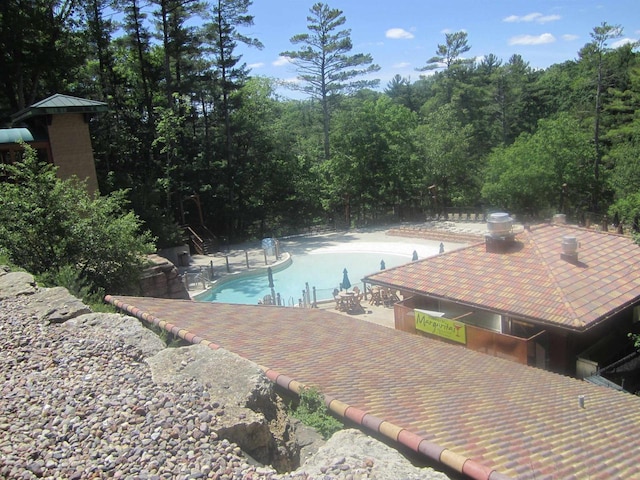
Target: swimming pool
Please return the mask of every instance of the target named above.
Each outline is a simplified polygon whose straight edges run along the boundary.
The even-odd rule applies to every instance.
[[[291,265],[280,271],[274,271],[273,276],[275,293],[280,294],[283,304],[287,306],[297,305],[302,296],[307,282],[311,291],[311,301],[313,301],[313,287],[316,287],[316,301],[333,299],[333,290],[339,286],[343,278],[343,271],[346,267],[352,287],[358,285],[362,289],[361,278],[380,270],[382,260],[387,268],[398,266],[411,261],[411,255],[407,255],[354,252],[334,252],[332,253],[311,253],[292,257]],[[227,281],[195,297],[195,301],[243,304],[256,304],[266,296],[271,294],[266,269],[258,274]]]

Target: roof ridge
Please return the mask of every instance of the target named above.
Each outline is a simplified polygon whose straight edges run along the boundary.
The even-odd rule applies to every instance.
[[[548,274],[548,276],[553,282],[553,288],[557,296],[562,300],[562,304],[567,312],[570,314],[568,316],[573,326],[585,327],[585,323],[575,314],[575,310],[573,304],[568,299],[555,274],[553,269],[549,265],[544,255],[537,242],[531,242],[527,231],[527,240],[533,248],[532,249],[535,253],[536,256],[544,267]],[[539,228],[552,228],[554,225],[546,225]]]

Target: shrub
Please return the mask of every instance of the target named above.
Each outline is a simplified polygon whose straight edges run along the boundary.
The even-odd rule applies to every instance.
[[[326,406],[322,395],[315,387],[309,387],[301,390],[298,407],[291,413],[294,417],[299,419],[302,423],[315,429],[322,435],[325,440],[335,433],[343,428],[343,424],[332,416]]]
[[[62,180],[56,177],[56,167],[46,162],[39,162],[33,149],[24,144],[25,151],[23,159],[11,165],[2,165],[0,175],[6,179],[0,183],[0,250],[6,254],[11,262],[35,275],[41,275],[49,281],[65,279],[76,284],[75,288],[87,294],[95,294],[104,291],[111,293],[130,293],[138,278],[145,261],[145,255],[155,250],[149,233],[140,231],[141,223],[137,216],[125,210],[126,203],[124,191],[115,192],[107,196],[90,197],[83,183],[76,179]],[[69,268],[75,269],[76,275],[69,274]]]

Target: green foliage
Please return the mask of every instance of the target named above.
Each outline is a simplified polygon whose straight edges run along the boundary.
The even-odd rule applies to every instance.
[[[424,185],[437,185],[440,206],[445,207],[457,204],[469,205],[473,203],[473,193],[478,189],[472,184],[477,177],[479,168],[470,153],[471,126],[462,124],[457,117],[456,111],[451,104],[445,104],[433,112],[426,114],[424,121],[416,130],[417,155],[424,160]]]
[[[373,218],[381,210],[400,203],[402,199],[412,197],[414,184],[406,179],[416,175],[416,172],[407,170],[405,160],[411,157],[413,134],[417,121],[416,115],[405,107],[394,103],[389,97],[377,95],[367,99],[355,98],[348,100],[335,117],[335,127],[333,136],[334,154],[320,169],[325,180],[324,188],[324,201],[333,209],[338,210],[347,205],[361,217]]]
[[[468,43],[468,36],[467,32],[461,31],[450,33],[445,33],[445,44],[439,44],[436,52],[436,56],[432,57],[427,61],[427,65],[418,69],[418,71],[425,71],[443,68],[449,69],[455,65],[461,65],[471,63],[471,61],[462,59],[461,56],[472,48]]]
[[[93,290],[87,280],[81,277],[79,272],[76,267],[70,265],[66,265],[55,271],[47,271],[36,277],[38,283],[46,287],[51,287],[58,286],[65,287],[71,294],[80,299],[91,308],[92,312],[114,313],[117,309],[112,305],[105,303],[103,299],[105,295],[104,289],[100,288]]]
[[[434,204],[425,188],[437,184],[439,206],[477,206],[482,200],[518,212],[541,214],[564,207],[569,213],[587,206],[633,218],[639,181],[640,56],[637,43],[612,48],[623,29],[603,23],[595,28],[576,59],[535,71],[518,53],[505,60],[488,53],[480,62],[468,60],[469,40],[465,32],[446,33],[428,61],[425,68],[441,70],[414,80],[395,76],[384,93],[367,90],[377,84],[371,77],[378,68],[369,54],[352,54],[351,32],[342,11],[313,1],[306,24],[301,16],[302,34],[291,37],[292,49],[284,53],[296,64],[306,101],[278,98],[274,80],[253,77],[237,46],[261,47],[260,41],[241,32],[252,25],[251,0],[189,1],[154,1],[151,10],[138,0],[74,2],[54,0],[0,8],[0,70],[4,80],[0,93],[2,121],[9,122],[9,115],[55,92],[108,102],[109,111],[89,121],[101,193],[127,191],[127,204],[144,224],[164,247],[183,242],[179,224],[200,222],[200,212],[207,227],[218,235],[238,239],[293,233],[313,224],[356,215],[358,222],[380,221],[384,211],[400,217],[409,210],[421,219]],[[71,220],[46,211],[30,211],[35,221],[22,223],[25,251],[20,262],[40,264],[89,247],[84,239],[68,235]],[[64,196],[64,203],[82,205],[87,201],[52,183],[26,201],[19,199],[4,207],[12,211],[47,202]],[[546,128],[543,121],[557,122],[559,114],[569,116],[575,135],[563,128]],[[97,269],[74,257],[84,279]],[[199,212],[189,200],[195,194],[201,203]],[[101,199],[104,216],[114,206]],[[52,239],[52,245],[35,238],[36,233]],[[584,137],[592,144],[589,152],[584,152]],[[566,199],[557,190],[566,182]],[[88,216],[87,207],[78,208],[80,216]],[[50,266],[53,271],[64,267],[64,263]],[[555,147],[555,158],[545,144]]]
[[[617,214],[619,219],[623,224],[630,225],[637,224],[640,220],[640,192],[633,192],[619,199],[609,208],[608,213],[612,219]]]
[[[310,387],[302,390],[300,394],[300,399],[297,408],[292,412],[293,416],[301,421],[306,425],[315,429],[322,435],[325,440],[338,431],[344,428],[343,424],[334,418],[329,412],[325,404],[322,394],[314,387]]]
[[[353,47],[349,29],[337,30],[347,22],[341,10],[331,8],[326,4],[317,2],[310,9],[310,14],[307,18],[309,33],[295,35],[289,40],[293,45],[301,45],[300,50],[286,51],[280,54],[289,59],[298,69],[301,86],[291,86],[299,89],[320,101],[323,115],[324,160],[330,159],[330,117],[338,95],[377,86],[379,80],[355,79],[381,70],[369,54],[349,54]]]
[[[13,263],[36,275],[44,275],[47,280],[64,280],[77,293],[99,293],[101,289],[110,293],[130,293],[136,284],[140,272],[144,264],[144,255],[153,251],[153,244],[148,234],[140,231],[140,221],[133,213],[125,211],[125,192],[119,191],[107,196],[90,197],[83,184],[75,180],[61,180],[56,177],[55,168],[50,164],[38,161],[33,150],[26,145],[24,159],[12,165],[4,165],[3,169],[9,180],[0,184],[0,249],[6,252]],[[69,269],[75,270],[77,275],[71,274]]]
[[[588,133],[581,130],[580,125],[575,119],[566,114],[562,114],[551,120],[541,120],[534,135],[523,134],[510,146],[495,149],[489,157],[481,196],[490,204],[517,213],[535,216],[550,212],[567,211],[583,207],[589,203],[588,193],[593,182],[591,166],[594,154]],[[565,192],[563,197],[563,183]]]

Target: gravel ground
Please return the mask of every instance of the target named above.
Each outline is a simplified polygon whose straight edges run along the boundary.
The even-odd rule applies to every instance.
[[[0,400],[0,477],[20,479],[41,478],[149,478],[274,478],[274,470],[249,465],[238,447],[216,437],[209,427],[222,412],[221,406],[197,384],[174,385],[168,392],[152,382],[150,370],[144,362],[138,349],[101,336],[67,338],[63,329],[54,324],[46,325],[21,313],[25,298],[3,301],[0,310],[0,366],[4,380]]]

